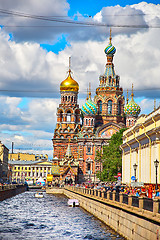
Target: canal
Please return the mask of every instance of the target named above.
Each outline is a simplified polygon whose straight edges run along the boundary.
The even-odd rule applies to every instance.
[[[43,239],[48,240],[52,239],[59,240],[80,240],[84,239],[101,240],[124,239],[117,234],[108,227],[102,223],[93,216],[81,208],[72,208],[68,207],[67,202],[68,199],[62,195],[51,195],[44,193],[44,198],[34,198],[35,191],[29,191],[18,195],[12,198],[0,202],[0,240],[26,240],[30,239],[35,240],[39,240]]]

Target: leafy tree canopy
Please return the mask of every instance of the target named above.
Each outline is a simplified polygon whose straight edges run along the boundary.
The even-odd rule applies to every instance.
[[[105,146],[104,146],[102,151],[98,151],[97,154],[96,160],[102,162],[103,168],[103,170],[98,172],[97,177],[100,178],[101,181],[114,181],[117,179],[113,176],[117,176],[117,173],[122,171],[122,152],[120,148],[120,144],[121,145],[123,141],[122,139],[123,133],[126,129],[124,127],[123,129],[119,129],[121,130],[115,134],[113,134],[110,140],[109,145]]]

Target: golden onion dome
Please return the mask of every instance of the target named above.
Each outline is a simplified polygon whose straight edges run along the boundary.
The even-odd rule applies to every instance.
[[[67,78],[65,80],[61,82],[60,87],[60,91],[73,91],[78,92],[79,88],[79,86],[77,82],[72,78],[71,74],[71,70],[69,68],[69,73]]]

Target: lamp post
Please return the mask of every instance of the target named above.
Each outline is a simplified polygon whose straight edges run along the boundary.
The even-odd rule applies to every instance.
[[[137,166],[136,162],[133,166],[134,170],[135,182],[137,181],[136,176],[136,172],[138,164]]]
[[[157,171],[159,163],[160,162],[156,159],[154,162],[156,173],[156,191],[158,189],[157,182]]]

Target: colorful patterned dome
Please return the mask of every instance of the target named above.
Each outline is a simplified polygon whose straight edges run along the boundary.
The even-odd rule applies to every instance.
[[[104,51],[106,54],[107,55],[114,55],[116,51],[116,48],[110,43],[105,49]]]
[[[97,107],[95,103],[89,98],[82,107],[82,109],[81,110],[84,115],[95,115],[97,112]]]
[[[124,107],[124,112],[126,115],[131,116],[137,117],[139,114],[141,110],[139,105],[135,103],[135,100],[134,102],[133,97],[130,102]]]
[[[67,78],[63,81],[61,82],[60,87],[60,91],[73,91],[78,92],[79,88],[79,86],[77,82],[72,78],[71,74],[71,70],[69,68],[69,74]]]

